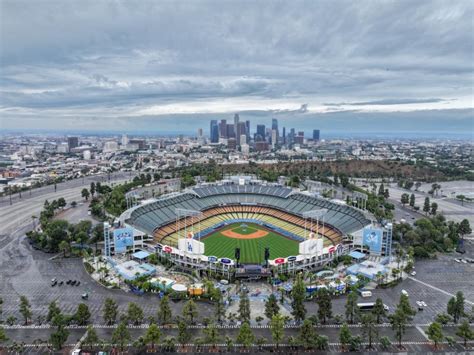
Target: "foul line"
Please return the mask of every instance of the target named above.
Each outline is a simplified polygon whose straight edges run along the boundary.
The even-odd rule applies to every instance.
[[[450,296],[455,297],[455,295],[444,290],[434,286],[422,281],[417,279],[410,276],[408,278],[416,282],[420,283],[424,285],[440,292],[446,295]],[[465,303],[467,303],[471,305],[474,305],[474,302],[470,302],[472,301],[465,300]]]

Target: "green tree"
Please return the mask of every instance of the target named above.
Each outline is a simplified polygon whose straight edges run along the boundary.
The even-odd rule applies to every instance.
[[[350,344],[352,337],[350,330],[346,323],[344,323],[341,328],[340,331],[339,336],[339,340],[341,344],[343,349],[346,349],[348,344]]]
[[[55,315],[52,321],[52,324],[57,328],[54,332],[50,334],[50,338],[49,341],[52,345],[54,349],[59,350],[60,350],[69,337],[69,332],[65,327],[66,323],[66,319],[63,315],[59,313],[59,314]]]
[[[87,324],[91,316],[91,314],[87,305],[83,303],[80,303],[77,308],[74,318],[79,325],[83,325]]]
[[[305,297],[306,291],[305,285],[301,274],[300,272],[297,276],[291,292],[292,302],[292,314],[295,320],[295,321],[299,322],[305,319],[306,314],[306,310],[304,304]]]
[[[273,293],[268,297],[268,298],[266,302],[265,303],[265,315],[270,321],[274,315],[278,314],[280,310],[280,306],[278,304],[277,299]]]
[[[190,300],[186,302],[182,310],[182,314],[185,320],[193,324],[198,315],[197,307],[195,303],[191,298]]]
[[[162,324],[166,324],[170,322],[172,318],[172,312],[171,308],[169,304],[169,299],[167,295],[166,295],[161,299],[160,306],[158,312],[158,318],[161,323]]]
[[[157,325],[153,323],[149,327],[146,332],[144,336],[144,341],[146,345],[151,344],[153,351],[155,348],[155,344],[159,343],[161,337],[161,333],[160,330]]]
[[[306,319],[303,323],[300,329],[299,339],[301,343],[305,349],[309,349],[313,347],[315,344],[315,340],[317,336],[315,329],[313,325],[310,320]]]
[[[67,252],[69,252],[71,248],[69,242],[65,240],[62,240],[58,245],[59,250],[63,252],[63,257],[66,257]]]
[[[463,339],[463,343],[465,348],[467,347],[467,341],[470,340],[474,340],[474,331],[472,330],[470,325],[468,321],[464,320],[457,329],[456,334],[456,335],[462,339]]]
[[[215,348],[219,340],[219,331],[215,324],[213,323],[212,323],[206,327],[203,332],[205,336],[205,343],[210,344]]]
[[[404,206],[409,203],[409,195],[407,193],[403,193],[401,196],[401,202],[403,206]]]
[[[24,324],[26,325],[28,324],[28,320],[32,317],[31,305],[30,305],[29,301],[26,296],[21,296],[20,299],[20,305],[19,310],[22,315],[24,319]]]
[[[325,324],[328,318],[329,320],[332,316],[332,302],[331,297],[327,289],[323,288],[319,290],[318,289],[316,296],[316,302],[318,305],[318,317],[321,321],[324,325]]]
[[[411,320],[416,313],[416,311],[415,309],[411,307],[408,296],[404,294],[401,294],[400,297],[399,303],[397,306],[397,308],[401,309],[409,321],[410,320]]]
[[[128,328],[127,330],[127,325],[125,322],[121,322],[115,330],[113,331],[112,336],[112,343],[119,346],[121,351],[125,350],[124,349],[124,347],[131,339],[131,337]]]
[[[92,196],[93,198],[94,196],[96,191],[96,187],[94,183],[95,182],[91,182],[90,187],[90,193]]]
[[[424,203],[423,210],[427,215],[430,211],[430,201],[429,197],[426,197]]]
[[[412,193],[410,196],[409,205],[412,207],[416,206],[415,205],[415,195]]]
[[[142,308],[135,303],[131,301],[128,305],[127,314],[128,319],[135,325],[138,325],[143,321],[144,315]]]
[[[216,303],[215,314],[216,320],[220,322],[225,316],[226,311],[225,310],[224,301],[222,296],[219,291],[218,295],[219,295],[216,299]]]
[[[190,336],[188,331],[186,322],[182,321],[179,321],[178,324],[178,336],[177,338],[179,343],[182,345],[187,344],[185,343],[189,342],[189,338]]]
[[[386,317],[386,311],[383,302],[381,298],[377,298],[375,302],[374,307],[372,311],[373,314],[376,318],[376,322],[377,324],[381,323],[382,318],[385,317]]]
[[[438,205],[436,202],[432,202],[431,205],[431,214],[434,215],[437,213]]]
[[[0,326],[0,345],[5,343],[10,339],[6,336],[4,328]],[[1,345],[0,348],[1,350]]]
[[[402,338],[405,333],[406,329],[406,325],[408,321],[408,318],[406,314],[402,308],[398,307],[397,307],[396,311],[391,315],[389,316],[389,320],[393,330],[395,331],[396,339],[398,340],[399,346],[400,348],[401,346]]]
[[[463,293],[459,290],[454,297],[449,300],[447,310],[448,314],[452,316],[455,323],[457,323],[460,318],[465,314],[464,310],[465,304],[465,299]]]
[[[118,313],[118,306],[115,300],[114,300],[110,298],[106,298],[104,302],[103,313],[103,318],[107,325],[111,325],[115,323]]]
[[[58,207],[60,208],[64,208],[66,205],[66,200],[62,197],[60,197],[57,202]]]
[[[87,329],[86,337],[83,339],[82,344],[83,346],[91,348],[95,346],[94,345],[99,343],[101,341],[100,340],[95,330],[92,325],[89,325]]]
[[[272,317],[272,318],[270,322],[270,326],[272,337],[273,340],[276,345],[277,349],[278,349],[280,343],[284,337],[284,319],[282,315],[278,314],[277,314]]]
[[[391,343],[390,339],[386,336],[382,336],[380,339],[380,342],[382,349],[386,350],[391,344]]]
[[[248,322],[244,322],[240,328],[239,333],[237,337],[237,343],[242,344],[244,348],[247,348],[252,345],[255,341],[255,336],[252,331]]]
[[[460,223],[458,227],[458,233],[463,237],[464,235],[468,235],[472,233],[472,229],[471,229],[469,221],[467,219],[463,219]]]
[[[364,314],[361,318],[362,326],[362,332],[365,339],[367,339],[369,349],[373,348],[372,347],[373,339],[377,339],[378,335],[378,330],[376,326],[374,314],[368,313]]]
[[[247,294],[245,292],[241,292],[240,294],[240,298],[238,310],[239,316],[241,321],[244,322],[250,322],[251,317],[250,304]]]
[[[56,301],[53,301],[49,304],[48,309],[48,313],[46,317],[47,322],[51,322],[53,318],[57,315],[61,313],[61,311],[59,307],[57,305]]]
[[[357,302],[358,296],[357,294],[354,290],[348,294],[345,307],[345,312],[346,320],[353,324],[355,319],[358,315],[359,309],[357,306]]]
[[[87,201],[88,201],[90,194],[88,190],[86,189],[88,188],[83,188],[81,192],[81,196]]]
[[[436,349],[438,347],[438,343],[442,341],[444,338],[441,325],[436,322],[432,322],[434,323],[431,323],[426,332],[429,339],[433,341]]]

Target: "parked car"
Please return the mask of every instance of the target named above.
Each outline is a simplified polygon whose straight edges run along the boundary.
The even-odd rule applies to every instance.
[[[89,299],[88,298],[88,293],[85,293],[81,295],[81,298],[85,300]]]
[[[410,275],[413,276],[417,275],[416,274],[416,271],[412,271]]]
[[[58,282],[56,278],[53,278],[51,281],[51,286],[54,287]]]

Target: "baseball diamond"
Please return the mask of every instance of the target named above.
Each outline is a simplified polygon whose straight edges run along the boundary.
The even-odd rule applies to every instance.
[[[247,232],[251,230],[252,234],[239,234],[243,231],[240,223],[233,223],[205,237],[201,240],[205,245],[207,255],[213,255],[219,257],[234,258],[235,248],[240,248],[241,252],[241,258],[239,262],[253,264],[262,263],[264,260],[264,251],[267,246],[270,250],[270,258],[281,257],[285,257],[298,254],[298,242],[289,238],[283,236],[273,231],[268,230],[261,226],[248,223]]]

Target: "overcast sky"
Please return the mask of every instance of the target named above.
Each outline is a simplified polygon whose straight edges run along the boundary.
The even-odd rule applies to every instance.
[[[193,131],[201,126],[207,131],[209,119],[231,118],[239,111],[241,118],[269,124],[272,117],[278,118],[281,125],[303,129],[320,128],[324,131],[371,132],[398,131],[467,133],[473,130],[474,1],[468,1],[262,1],[42,1],[1,0],[0,5],[1,46],[0,99],[0,129],[110,130],[117,131]]]

